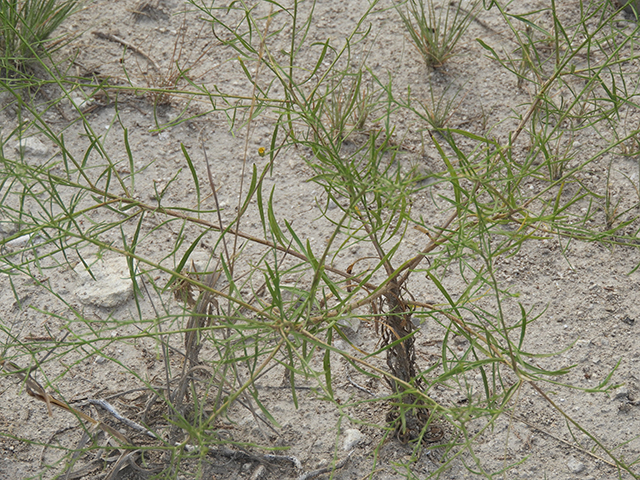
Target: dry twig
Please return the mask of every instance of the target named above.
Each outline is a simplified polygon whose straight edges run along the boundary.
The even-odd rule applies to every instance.
[[[9,374],[16,375],[24,384],[29,395],[43,402],[47,405],[49,416],[53,416],[51,407],[52,405],[63,409],[84,420],[89,422],[96,427],[102,430],[126,445],[131,445],[132,443],[129,439],[108,425],[96,420],[80,411],[69,406],[51,395],[49,395],[39,383],[31,378],[28,369],[22,369],[14,363],[1,359],[0,366],[4,368]]]
[[[100,38],[114,42],[120,44],[124,46],[128,49],[144,57],[151,64],[158,74],[160,74],[161,70],[158,64],[153,60],[151,56],[140,48],[115,35],[101,32],[97,31],[94,31],[93,34]]]
[[[304,473],[297,478],[297,480],[310,480],[319,476],[323,474],[335,471],[340,469],[344,467],[348,461],[355,450],[352,450],[343,460],[336,464],[325,467],[308,472]]]

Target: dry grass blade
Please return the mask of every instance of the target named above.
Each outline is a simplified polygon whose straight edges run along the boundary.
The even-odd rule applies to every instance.
[[[127,418],[122,415],[107,401],[103,399],[90,399],[86,402],[93,405],[99,406],[105,410],[115,418],[129,427],[142,433],[151,438],[159,439],[158,435],[152,432],[141,425]]]
[[[66,411],[81,419],[89,422],[118,440],[123,444],[128,445],[132,444],[131,440],[110,426],[91,417],[78,410],[71,407],[46,392],[42,386],[25,373],[26,369],[22,369],[14,363],[2,359],[0,363],[9,374],[16,375],[25,385],[27,393],[31,396],[45,403],[47,406],[50,416],[52,415],[51,406],[53,405]]]
[[[613,462],[575,444],[575,442],[569,442],[552,433],[547,430],[543,429],[540,425],[533,423],[518,415],[513,418],[540,432],[571,448],[575,449],[586,455],[590,456],[597,461],[600,461],[609,465],[616,468],[616,464]]]
[[[297,478],[297,480],[310,480],[315,478],[326,473],[333,472],[337,471],[344,467],[351,457],[355,450],[352,450],[345,458],[333,466],[323,467],[319,469],[304,473]]]

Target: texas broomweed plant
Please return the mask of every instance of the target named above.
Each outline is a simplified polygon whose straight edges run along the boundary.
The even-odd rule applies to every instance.
[[[354,461],[372,477],[385,461],[383,449],[392,442],[409,452],[389,466],[407,478],[436,478],[453,467],[492,479],[527,461],[518,457],[497,466],[478,453],[502,421],[513,419],[530,391],[591,444],[592,451],[637,479],[637,461],[621,446],[604,442],[554,400],[554,390],[577,387],[567,379],[573,367],[551,368],[545,360],[557,353],[553,344],[531,349],[530,331],[547,318],[543,307],[526,307],[498,276],[497,265],[528,244],[544,240],[622,243],[639,248],[626,228],[636,224],[633,211],[620,209],[611,189],[603,198],[580,176],[620,142],[609,133],[621,105],[631,105],[634,90],[622,88],[636,59],[633,40],[639,29],[620,35],[614,14],[603,2],[589,3],[576,22],[566,22],[551,8],[550,62],[531,76],[514,67],[513,56],[532,49],[522,32],[531,22],[508,11],[509,1],[482,2],[502,20],[513,50],[497,50],[487,42],[478,43],[500,68],[532,83],[534,95],[510,117],[495,120],[509,131],[494,136],[495,124],[477,133],[460,128],[451,112],[462,109],[470,96],[432,89],[429,103],[396,86],[394,76],[352,61],[356,46],[376,40],[368,26],[381,5],[373,0],[345,38],[315,39],[315,4],[295,0],[287,7],[269,2],[236,2],[223,6],[193,1],[189,3],[251,88],[241,93],[188,81],[180,96],[210,103],[209,111],[183,112],[184,131],[197,130],[197,141],[178,145],[181,165],[149,174],[159,160],[134,150],[124,108],[127,93],[145,91],[141,87],[58,78],[61,98],[78,88],[98,88],[119,95],[109,125],[84,114],[76,119],[83,147],[70,146],[68,129],[57,129],[37,107],[19,101],[20,118],[31,118],[3,134],[0,153],[1,283],[20,305],[24,286],[47,294],[46,341],[25,333],[25,327],[7,314],[0,320],[3,378],[19,380],[5,389],[20,389],[55,415],[65,410],[81,428],[68,432],[61,449],[57,439],[44,441],[43,472],[78,478],[92,467],[114,479],[128,469],[153,478],[209,478],[249,464],[256,479],[266,464],[279,476],[309,478],[319,472],[283,450],[282,425],[309,396],[335,415],[331,431],[339,433],[346,422],[366,424],[373,440],[366,455],[347,455],[335,448],[326,474]],[[411,0],[395,7],[427,66],[439,67],[448,62],[481,4]],[[120,261],[119,283],[131,286],[130,304],[107,312],[80,307],[55,280],[71,272],[99,278],[102,263]],[[68,381],[76,371],[106,362],[127,387],[104,398],[89,384],[77,403]],[[405,167],[412,136],[437,128],[427,142],[438,159],[428,182],[418,182]],[[54,143],[59,153],[38,163],[11,148],[11,143],[36,134]],[[300,216],[283,179],[296,169],[314,193]],[[588,127],[605,140],[587,154],[577,155],[575,139]],[[426,324],[441,346],[439,355],[425,357],[419,332]],[[221,132],[197,122],[224,120],[234,152],[222,152]],[[265,391],[271,386],[289,401],[285,417]],[[584,394],[599,394],[612,388],[611,371]],[[350,333],[358,324],[373,341],[366,346]],[[147,90],[153,95],[176,95],[174,84]],[[605,234],[595,220],[602,201],[607,212]],[[271,135],[260,138],[256,158],[253,133],[266,125]],[[427,450],[439,459],[431,465],[418,464]],[[0,435],[36,444],[36,440],[3,431]],[[339,392],[348,382],[363,396]],[[585,111],[586,123],[576,121],[576,111]],[[456,403],[440,392],[457,392]],[[375,394],[362,384],[379,385]],[[521,147],[528,132],[531,145]]]

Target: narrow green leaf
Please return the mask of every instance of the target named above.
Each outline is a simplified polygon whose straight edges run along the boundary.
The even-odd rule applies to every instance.
[[[186,160],[193,179],[196,192],[196,198],[198,210],[201,204],[201,197],[199,181],[197,173],[189,154],[184,144],[182,142],[180,145],[183,154]]]

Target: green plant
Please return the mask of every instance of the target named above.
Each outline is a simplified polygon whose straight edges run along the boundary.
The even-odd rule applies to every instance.
[[[47,47],[47,43],[55,30],[77,7],[77,0],[7,0],[0,3],[0,67],[3,77],[10,76],[16,71],[22,71],[31,64],[33,65],[35,60]]]
[[[460,95],[463,90],[463,88],[448,82],[442,91],[438,93],[438,89],[434,84],[436,79],[432,78],[429,84],[429,99],[425,100],[419,99],[415,102],[421,107],[420,110],[414,109],[421,119],[425,120],[430,127],[436,132],[441,133],[446,133],[449,122],[452,116],[463,103],[467,93],[461,96]]]
[[[332,141],[340,143],[348,138],[355,131],[360,133],[364,130],[365,124],[375,110],[380,100],[381,93],[379,89],[374,89],[373,82],[365,80],[366,73],[362,66],[354,72],[339,72],[326,80],[325,90],[322,96],[318,96],[317,103],[314,109],[319,118],[323,119],[323,125],[318,127],[326,130]]]
[[[215,5],[191,2],[251,86],[250,92],[233,95],[220,86],[190,84],[178,92],[173,84],[148,88],[56,78],[63,97],[80,88],[101,89],[120,95],[105,133],[104,119],[78,118],[78,145],[68,141],[70,129],[57,130],[37,106],[18,102],[21,120],[1,139],[0,210],[4,224],[0,262],[3,286],[21,305],[20,282],[48,297],[38,314],[46,315],[47,340],[24,334],[25,324],[1,319],[3,374],[19,380],[32,397],[73,414],[85,428],[43,463],[57,475],[80,475],[80,458],[115,477],[132,461],[143,476],[211,478],[213,459],[259,467],[265,462],[284,462],[286,475],[299,476],[300,462],[279,452],[288,444],[273,439],[308,394],[316,411],[334,410],[332,431],[339,432],[344,422],[365,423],[372,431],[372,453],[360,461],[373,476],[385,445],[396,440],[410,447],[392,467],[408,478],[436,477],[456,465],[491,479],[524,462],[526,455],[495,466],[477,453],[501,421],[516,418],[529,391],[620,471],[637,477],[636,459],[601,440],[553,398],[553,390],[604,393],[614,387],[614,368],[588,388],[572,383],[570,365],[550,366],[547,358],[568,350],[530,343],[531,330],[546,320],[544,305],[527,306],[500,276],[499,263],[541,240],[617,243],[634,238],[621,229],[636,222],[606,193],[604,206],[613,212],[605,235],[594,225],[592,203],[603,199],[578,178],[615,146],[616,139],[606,137],[620,105],[629,104],[631,95],[619,86],[634,55],[622,56],[632,39],[605,32],[614,22],[599,5],[603,23],[585,33],[582,26],[596,16],[588,10],[576,25],[563,26],[554,10],[553,68],[531,78],[537,94],[510,118],[496,119],[508,132],[500,138],[451,127],[448,118],[470,98],[430,89],[430,102],[397,91],[393,75],[382,79],[364,65],[351,66],[353,45],[369,40],[368,20],[379,4],[373,1],[343,40],[313,40],[314,6],[300,1],[276,11],[273,3]],[[212,111],[181,118],[184,123],[219,115],[228,123],[228,133],[217,123],[205,124],[198,134],[203,160],[184,142],[180,144],[181,164],[158,179],[146,149],[136,151],[123,105],[131,91],[209,100]],[[100,358],[132,389],[115,392],[138,425],[122,424],[127,434],[97,419],[86,405],[74,404],[67,380],[73,371],[90,367]],[[102,260],[123,258],[128,275],[118,272],[118,281],[131,287],[132,302],[105,312],[82,307],[56,281],[71,271],[98,278]],[[400,117],[418,119],[410,127],[422,135],[427,124],[442,134],[429,137],[439,164],[431,182],[417,183],[402,161],[412,152],[403,141],[394,140]],[[34,132],[53,142],[60,154],[38,162],[11,149],[11,144]],[[304,176],[291,182],[312,184],[311,206],[298,210],[284,178],[299,157],[305,158]],[[342,371],[357,373],[361,382],[384,382],[377,395],[344,394]],[[574,137],[590,127],[605,143],[587,155],[576,155]],[[459,30],[472,18],[458,7],[450,22],[447,5],[438,36]],[[428,324],[437,339],[439,353],[424,360],[418,326]],[[363,347],[346,329],[352,319],[363,322],[372,341]],[[413,470],[424,450],[440,453],[439,462],[427,473]],[[256,125],[269,126],[269,141],[261,137],[260,158],[254,158],[250,146]],[[596,49],[607,55],[602,62],[573,69],[575,56],[590,58]],[[231,160],[220,154],[222,140],[243,138],[243,149],[234,142]],[[278,387],[290,402],[283,410],[264,389]],[[511,60],[484,43],[484,48],[506,70],[512,68]],[[508,28],[519,20],[494,2]],[[519,145],[526,129],[533,146],[528,152]],[[144,351],[145,369],[128,361]],[[573,121],[577,111],[589,113],[587,122]],[[105,463],[101,450],[119,458]],[[351,135],[369,123],[366,136]],[[54,440],[45,441],[45,451],[53,450]],[[456,402],[440,391],[456,392]],[[3,438],[21,437],[2,431]],[[565,92],[570,100],[556,101]]]
[[[408,0],[404,3],[395,6],[412,41],[428,67],[440,67],[453,55],[456,46],[475,17],[475,11],[480,2],[472,1],[467,10],[462,7],[462,2],[453,3],[443,2],[437,4],[432,0]]]
[[[558,114],[565,109],[553,104],[551,98],[545,97],[532,117],[530,135],[533,155],[539,153],[543,159],[543,163],[547,166],[550,181],[556,181],[562,178],[569,161],[575,156],[574,143],[576,127],[567,119],[564,128],[557,128]]]
[[[637,0],[615,0],[614,2],[616,6],[625,8],[623,9],[637,18],[640,11],[640,2]]]

